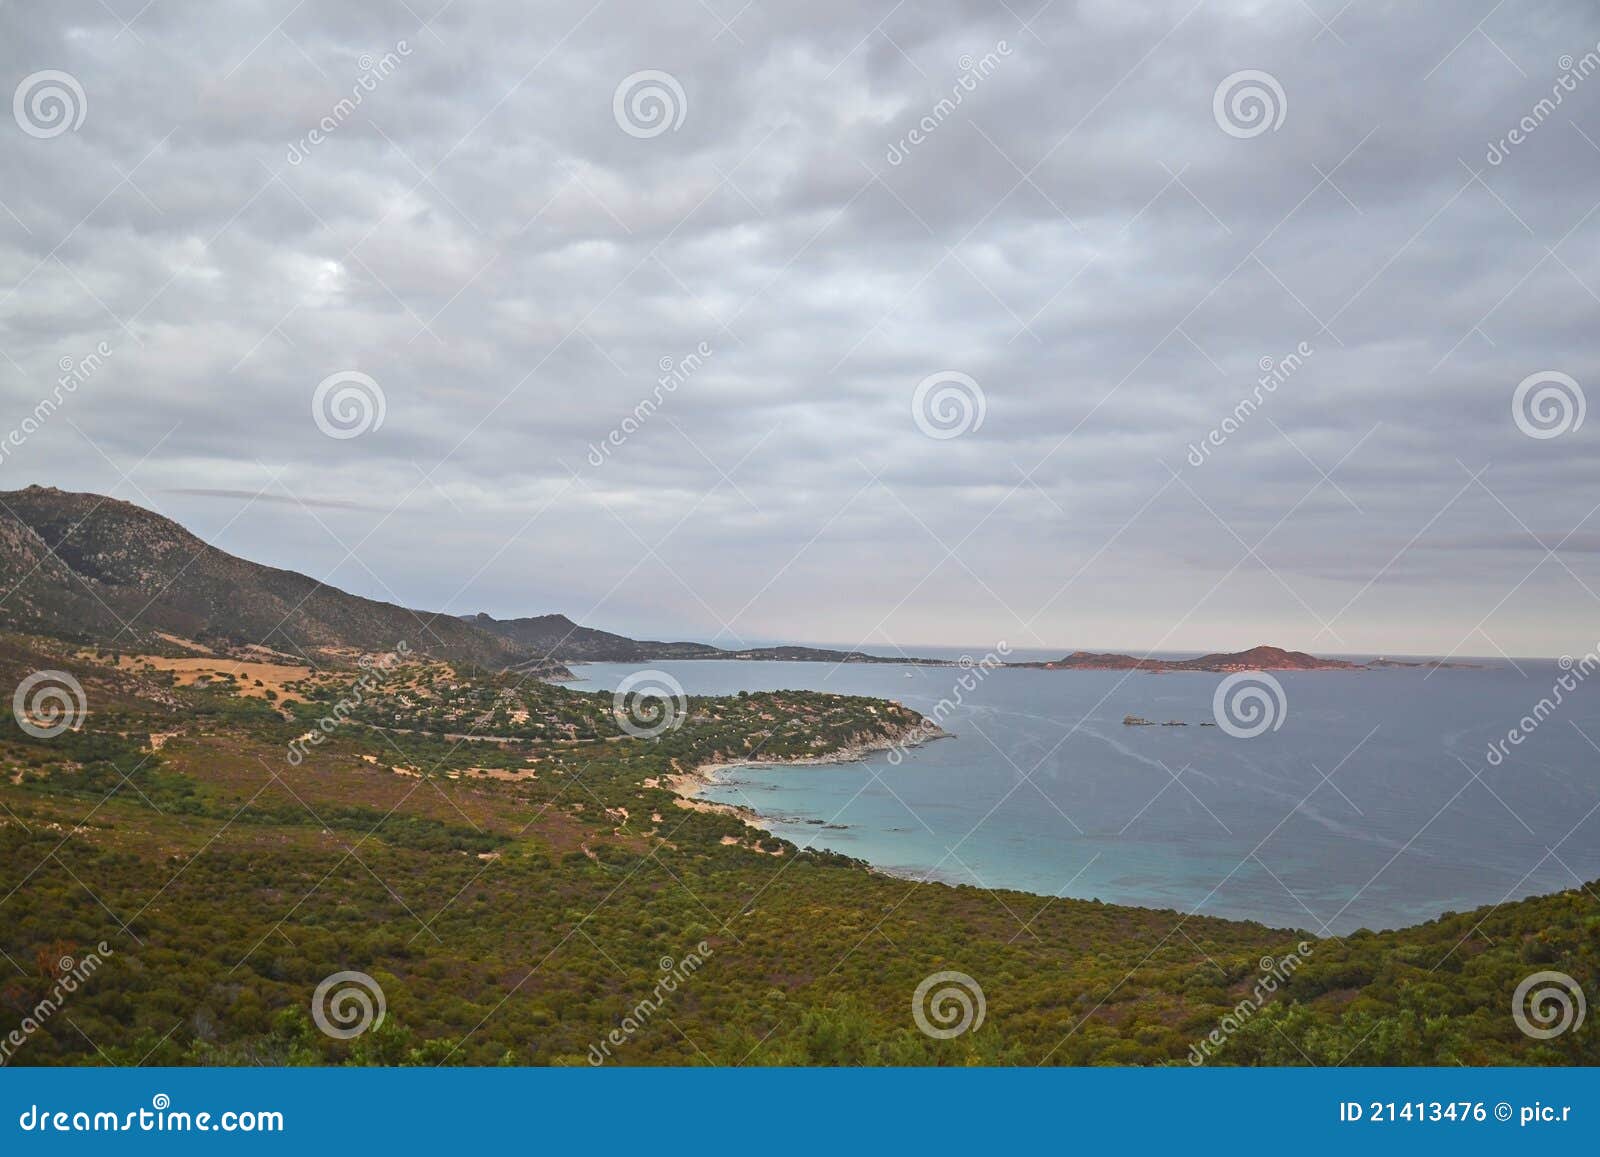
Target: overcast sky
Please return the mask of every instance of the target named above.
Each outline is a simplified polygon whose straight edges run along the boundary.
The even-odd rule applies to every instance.
[[[1579,655],[1600,641],[1600,414],[1578,423],[1583,392],[1600,386],[1600,9],[1571,2],[915,2],[326,0],[14,0],[0,9],[0,77],[15,100],[0,136],[0,427],[14,431],[70,364],[110,351],[0,463],[0,483],[104,492],[161,510],[226,550],[407,605],[510,616],[555,611],[630,634],[738,641],[1195,650],[1273,643],[1323,652]],[[1271,390],[1257,379],[1295,354]],[[680,384],[656,381],[694,355]]]

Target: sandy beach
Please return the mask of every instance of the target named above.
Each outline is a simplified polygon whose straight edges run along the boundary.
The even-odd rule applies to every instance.
[[[676,806],[696,811],[721,813],[736,816],[748,826],[771,834],[760,812],[746,806],[713,802],[700,798],[698,793],[719,782],[714,773],[733,768],[792,767],[829,765],[857,762],[876,752],[918,746],[929,741],[951,737],[950,733],[936,727],[930,730],[922,724],[915,724],[898,735],[848,745],[826,754],[788,759],[769,759],[753,758],[705,762],[688,771],[662,777],[659,784],[677,795]]]

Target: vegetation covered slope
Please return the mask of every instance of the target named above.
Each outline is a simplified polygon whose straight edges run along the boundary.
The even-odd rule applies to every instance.
[[[34,486],[0,494],[0,575],[6,576],[7,597],[0,604],[0,625],[19,630],[71,636],[131,648],[147,644],[156,631],[215,644],[260,645],[300,655],[326,646],[388,651],[404,640],[417,652],[502,667],[527,656],[506,640],[449,616],[429,614],[348,594],[301,574],[249,562],[210,546],[171,520],[131,504],[100,496]]]
[[[617,634],[579,625],[565,615],[551,614],[500,620],[482,613],[465,617],[470,624],[495,634],[530,652],[571,661],[600,662],[645,662],[661,660],[716,657],[721,653],[718,648],[702,643],[636,640]]]
[[[1593,1026],[1544,1042],[1523,1035],[1509,1014],[1512,991],[1534,969],[1595,978],[1600,912],[1591,888],[1444,918],[1412,929],[1318,940],[1256,924],[884,877],[845,857],[795,848],[723,812],[681,807],[668,778],[708,763],[755,757],[800,758],[899,738],[919,717],[889,702],[801,691],[688,699],[681,725],[646,740],[627,735],[609,697],[426,660],[310,672],[267,689],[247,672],[181,684],[162,664],[13,635],[0,641],[0,687],[45,668],[67,669],[83,686],[89,712],[80,729],[41,739],[0,716],[0,1030],[27,1021],[60,978],[61,962],[107,946],[102,967],[29,1035],[12,1063],[769,1064],[1187,1064],[1209,1033],[1228,1028],[1208,1063],[1596,1063]],[[347,1041],[319,1031],[310,1010],[318,982],[345,970],[369,974],[386,999],[383,1024]],[[911,997],[925,977],[948,970],[968,974],[985,995],[983,1024],[948,1041],[918,1031]],[[1300,962],[1258,1012],[1246,1005],[1264,969],[1292,956]],[[652,1005],[652,994],[692,956],[699,967]]]

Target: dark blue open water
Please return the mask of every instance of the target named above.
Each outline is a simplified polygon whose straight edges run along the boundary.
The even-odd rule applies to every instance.
[[[1399,926],[1509,898],[1557,890],[1600,877],[1600,753],[1583,734],[1600,743],[1600,678],[1581,686],[1496,767],[1485,752],[1551,691],[1562,670],[1549,661],[1477,670],[1276,673],[1289,705],[1280,729],[1246,740],[1207,726],[1219,675],[1002,670],[989,673],[945,724],[957,737],[920,746],[896,767],[881,753],[861,763],[814,767],[730,769],[705,798],[749,806],[770,819],[770,830],[799,844],[831,848],[891,871],[971,884],[1248,919],[1334,933]],[[693,695],[799,687],[887,697],[926,712],[953,691],[959,669],[699,660],[658,663]],[[637,666],[595,663],[578,669],[584,689],[609,689]],[[1128,714],[1190,723],[1187,727],[1125,727]]]

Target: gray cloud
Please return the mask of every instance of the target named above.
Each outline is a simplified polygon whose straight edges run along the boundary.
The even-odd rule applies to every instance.
[[[168,494],[245,500],[251,503],[258,502],[279,503],[313,508],[326,509],[381,511],[380,507],[366,506],[346,500],[308,497],[293,497],[247,490],[218,488],[173,488],[163,492]]]
[[[71,72],[89,100],[81,128],[42,140],[4,123],[8,178],[0,192],[0,400],[13,425],[100,341],[113,351],[48,424],[3,462],[8,486],[38,481],[153,503],[234,551],[414,605],[513,614],[559,610],[612,629],[711,638],[1205,649],[1267,640],[1318,650],[1560,654],[1596,636],[1593,497],[1599,417],[1556,439],[1528,438],[1512,420],[1512,391],[1531,373],[1559,369],[1594,393],[1600,277],[1600,76],[1578,80],[1547,115],[1538,105],[1600,40],[1600,16],[1581,2],[1307,6],[1057,3],[1029,11],[955,2],[866,10],[857,5],[343,3],[330,11],[247,2],[66,3],[0,10],[0,75],[11,88],[41,68]],[[945,441],[924,435],[910,411],[917,383],[943,369],[971,375],[986,400],[982,428]],[[343,369],[370,374],[384,393],[383,424],[351,439],[329,438],[312,418],[317,383]],[[1212,118],[1218,82],[1244,68],[1270,72],[1287,98],[1279,129],[1240,140]],[[687,97],[681,128],[640,140],[613,120],[618,82],[647,68],[671,73]],[[1283,360],[1303,342],[1313,351],[1194,467],[1189,454],[1254,394],[1261,359]],[[1542,122],[1492,164],[1487,155],[1526,116]],[[695,355],[699,362],[668,390],[657,377]],[[1576,531],[1550,560],[1518,522],[1552,545]]]

